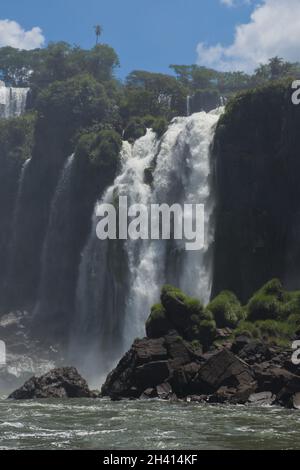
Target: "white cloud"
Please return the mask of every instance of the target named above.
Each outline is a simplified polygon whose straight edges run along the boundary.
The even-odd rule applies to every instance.
[[[15,47],[15,48],[28,50],[40,47],[44,44],[45,40],[41,28],[37,27],[33,27],[31,30],[25,31],[17,22],[5,19],[6,20],[0,20],[0,47],[7,46]]]
[[[250,5],[253,0],[220,0],[221,4],[222,4],[228,7],[236,7],[242,5]]]
[[[219,43],[213,46],[209,46],[203,43],[199,43],[197,47],[198,64],[215,68],[219,70],[243,70],[249,72],[253,71],[260,63],[265,63],[268,59],[277,55],[289,61],[296,61],[300,60],[300,0],[263,0],[262,4],[256,6],[253,11],[249,23],[243,24],[236,27],[234,40],[231,45],[225,46]],[[224,0],[228,4],[232,2]]]

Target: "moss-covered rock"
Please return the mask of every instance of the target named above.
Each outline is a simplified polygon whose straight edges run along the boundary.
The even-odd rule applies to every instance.
[[[275,279],[270,281],[266,284],[257,292],[253,296],[249,301],[247,305],[247,316],[250,321],[263,320],[274,319],[272,320],[280,319],[284,308],[284,300],[283,287],[281,283],[278,279]]]
[[[208,311],[212,312],[215,321],[218,328],[225,328],[227,327],[232,328],[236,327],[239,322],[245,318],[245,312],[235,294],[229,291],[222,291],[218,296],[213,299],[207,307]]]
[[[172,328],[172,326],[168,319],[167,320],[166,312],[162,304],[156,304],[151,308],[151,313],[146,323],[146,333],[148,338],[158,338],[167,334]]]
[[[166,313],[166,316],[175,330],[177,330],[182,337],[188,341],[199,340],[206,350],[211,345],[216,334],[216,325],[211,312],[205,310],[203,305],[198,299],[187,296],[179,289],[171,285],[167,285],[163,287],[161,295],[161,301]]]
[[[195,315],[200,317],[204,310],[203,306],[198,299],[193,299],[187,296],[179,289],[171,285],[167,285],[162,288],[161,297],[161,301],[166,311],[166,314],[172,324],[174,324],[179,331],[184,331],[191,322],[191,317]]]
[[[198,337],[200,342],[203,346],[204,350],[208,350],[209,348],[212,344],[216,337],[216,322],[213,320],[204,320],[200,321],[198,333],[197,337]]]

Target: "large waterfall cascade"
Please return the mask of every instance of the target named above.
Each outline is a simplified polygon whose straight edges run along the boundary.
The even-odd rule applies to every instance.
[[[132,144],[124,141],[121,155],[122,167],[119,175],[104,195],[100,203],[113,203],[119,195],[126,195],[129,204],[140,203],[147,205],[157,203],[205,204],[205,248],[198,252],[186,252],[182,241],[158,240],[99,241],[96,234],[97,217],[95,208],[92,231],[82,255],[78,281],[76,318],[77,332],[73,338],[73,345],[78,346],[79,336],[92,355],[97,351],[101,353],[101,359],[97,363],[98,371],[102,368],[104,374],[130,345],[133,339],[144,334],[144,325],[153,304],[159,301],[160,288],[165,283],[175,283],[189,294],[208,302],[211,294],[212,272],[212,258],[211,247],[214,236],[213,217],[214,199],[211,188],[211,173],[210,150],[215,128],[223,108],[208,113],[202,112],[186,117],[175,118],[162,138],[158,139],[152,131],[148,130],[146,135]],[[150,186],[145,179],[145,170],[150,168],[153,172],[153,181]],[[86,358],[91,359],[87,351],[80,351]],[[126,271],[120,265],[126,263]],[[116,250],[116,242],[120,246]]]
[[[6,119],[21,116],[24,112],[26,107],[27,97],[30,88],[22,88],[6,87],[4,83],[0,81],[0,119]]]

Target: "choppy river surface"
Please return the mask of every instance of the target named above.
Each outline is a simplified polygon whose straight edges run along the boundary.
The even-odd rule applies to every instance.
[[[210,406],[180,403],[175,404],[157,401],[145,402],[111,402],[107,400],[82,400],[16,402],[0,400],[0,449],[95,449],[114,450],[137,449],[164,449],[177,450],[193,449],[197,450],[206,449],[300,449],[300,412],[274,408],[263,408],[236,406]]]

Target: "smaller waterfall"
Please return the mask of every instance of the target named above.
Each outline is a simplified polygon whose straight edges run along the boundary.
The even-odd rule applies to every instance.
[[[43,317],[50,313],[53,318],[53,323],[55,323],[55,315],[63,315],[65,310],[64,299],[63,285],[62,284],[65,280],[64,272],[67,268],[66,261],[66,257],[70,244],[70,238],[73,234],[69,232],[69,218],[71,209],[70,204],[71,181],[74,158],[74,153],[67,160],[60,176],[51,206],[50,212],[50,216],[47,233],[44,243],[41,261],[41,278],[38,296],[38,301],[35,309],[35,313]],[[56,311],[58,298],[59,300],[59,312]],[[58,277],[62,277],[60,283]]]
[[[20,116],[24,113],[26,107],[27,97],[30,88],[21,88],[7,87],[0,81],[0,119],[7,119]]]
[[[12,234],[9,251],[9,259],[7,275],[7,282],[9,286],[13,282],[13,278],[14,262],[16,254],[16,244],[17,236],[19,228],[19,219],[21,208],[21,203],[22,199],[24,182],[31,159],[27,159],[24,163],[21,170],[18,185],[18,189],[14,209],[12,220]]]
[[[71,354],[75,359],[79,367],[82,367],[89,375],[89,366],[93,365],[95,357],[101,357],[101,363],[98,370],[102,371],[104,375],[109,371],[113,362],[118,359],[124,350],[123,338],[126,304],[130,280],[129,271],[136,263],[136,258],[139,254],[138,241],[130,246],[122,240],[112,240],[100,241],[96,234],[96,227],[98,220],[95,209],[92,231],[87,244],[83,252],[79,272],[79,277],[77,289],[77,302],[75,326],[71,336]],[[121,196],[126,195],[129,203],[147,203],[152,188],[144,182],[145,170],[150,167],[156,153],[157,143],[156,134],[149,129],[146,135],[138,140],[132,145],[127,142],[123,143],[121,154],[122,167],[119,175],[115,180],[112,186],[108,188],[100,203],[113,203]]]
[[[186,101],[186,110],[187,116],[188,118],[191,114],[191,109],[192,97],[189,95],[188,94]]]

